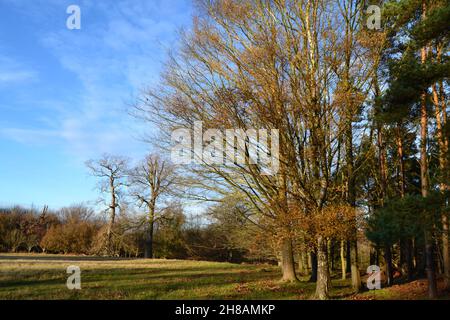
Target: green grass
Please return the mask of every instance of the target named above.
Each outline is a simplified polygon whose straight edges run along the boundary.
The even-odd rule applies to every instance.
[[[0,259],[0,299],[308,299],[313,294],[315,285],[306,281],[306,277],[296,284],[283,284],[278,282],[281,276],[279,268],[273,266],[243,265],[227,263],[176,260],[114,259],[67,256],[1,254]],[[67,277],[66,268],[71,265],[78,265],[81,269],[81,290],[68,290],[66,286]],[[341,298],[351,293],[348,287],[338,281],[334,281],[334,288],[332,293],[335,298]]]
[[[284,284],[279,282],[281,275],[278,267],[265,265],[246,265],[212,262],[175,260],[119,259],[56,255],[0,254],[0,299],[311,299],[315,289],[315,284],[307,282],[307,278],[300,278],[300,282],[292,284]],[[348,280],[332,279],[331,299],[399,299],[398,292],[387,289],[353,295]],[[81,290],[69,290],[66,286],[67,277],[66,268],[71,265],[78,265],[81,269]]]

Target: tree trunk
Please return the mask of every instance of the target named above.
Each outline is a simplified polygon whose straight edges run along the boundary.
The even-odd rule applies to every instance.
[[[347,263],[345,255],[346,245],[344,240],[342,240],[341,243],[340,250],[341,266],[342,280],[344,280],[346,279],[347,267]]]
[[[443,247],[442,253],[443,257],[444,275],[445,288],[450,290],[450,258],[449,237],[449,223],[447,215],[447,213],[443,213],[442,215],[443,233],[442,237]]]
[[[386,266],[386,270],[387,284],[388,286],[392,286],[393,284],[393,273],[392,254],[391,247],[390,245],[386,245],[385,248],[385,257],[384,255]]]
[[[305,249],[306,248],[303,248],[300,253],[299,256],[299,273],[302,275],[307,275],[308,273],[308,266],[307,255]]]
[[[318,244],[317,249],[317,280],[316,287],[315,298],[321,300],[325,300],[329,298],[329,290],[330,278],[328,262],[327,251],[327,241],[323,238],[319,236],[317,244]]]
[[[379,266],[380,264],[380,254],[379,250],[380,251],[378,247],[376,247],[375,250],[375,265]]]
[[[428,128],[427,99],[427,92],[425,89],[421,96],[420,123],[420,154],[421,188],[422,195],[425,199],[428,195],[429,186],[428,175],[427,142]],[[426,270],[428,281],[428,290],[430,298],[437,298],[437,287],[434,267],[433,244],[429,229],[425,231],[424,237],[425,241]],[[427,55],[427,48],[422,46],[421,53],[421,61],[423,65],[426,61]],[[426,16],[426,1],[422,0],[422,5],[423,9],[422,14],[423,20]]]
[[[309,281],[310,282],[315,282],[317,281],[318,265],[317,256],[316,252],[312,251],[310,254],[311,262],[311,275]]]
[[[416,247],[416,257],[417,265],[416,269],[417,271],[417,275],[419,278],[427,276],[426,275],[426,255],[425,253],[426,251],[424,243],[423,245],[420,253],[419,248]]]
[[[437,265],[437,272],[438,274],[442,274],[444,273],[443,268],[443,260],[442,253],[440,249],[440,239],[437,237],[436,236],[434,243],[433,252],[434,250],[435,264],[435,268]],[[436,267],[435,270],[436,272]]]
[[[411,239],[407,239],[406,242],[406,257],[407,273],[408,281],[412,281],[414,277],[413,276],[414,271],[413,258],[413,248],[412,241]]]
[[[346,140],[346,151],[347,173],[347,201],[350,206],[355,207],[356,203],[356,191],[355,184],[354,167],[353,144],[352,119],[350,117],[347,121]],[[354,228],[353,233],[354,240],[350,239],[349,242],[350,250],[349,254],[350,258],[350,269],[352,280],[352,286],[355,292],[359,292],[361,285],[359,269],[358,265],[357,252],[357,228]],[[356,221],[356,215],[355,218]]]
[[[114,224],[115,220],[117,203],[116,202],[116,194],[114,182],[114,178],[110,178],[110,188],[111,196],[110,213],[110,217],[109,222],[107,227],[106,246],[106,251],[108,255],[112,255],[113,254],[112,245],[112,231]]]
[[[309,266],[308,255],[306,251],[306,247],[302,253],[303,264],[305,267],[305,274],[303,275],[307,275],[309,272]]]
[[[433,243],[431,239],[429,231],[425,231],[425,239],[426,271],[428,283],[428,294],[429,298],[433,298],[432,299],[437,297],[437,288],[435,270],[434,264],[433,249]]]
[[[375,248],[371,243],[370,248],[370,252],[369,263],[370,265],[374,265],[378,264],[376,262],[376,250]]]
[[[303,254],[304,253],[300,253],[298,256],[298,274],[303,275],[305,274],[305,266],[302,258]]]
[[[399,186],[400,194],[401,198],[404,198],[406,194],[406,178],[404,162],[403,142],[402,135],[402,124],[399,122],[396,129],[396,137],[397,149],[399,161],[399,170],[400,174],[399,181]],[[413,277],[413,271],[414,267],[413,264],[412,239],[407,239],[403,242],[401,242],[401,247],[402,257],[406,264],[406,269],[408,281],[412,281]]]
[[[437,137],[439,148],[439,158],[440,180],[440,192],[445,193],[448,188],[448,163],[447,159],[448,147],[448,142],[443,131],[443,125],[445,125],[446,119],[446,111],[445,98],[442,96],[440,104],[437,89],[435,83],[432,87],[433,97],[433,101],[435,108],[436,125],[437,133]],[[450,288],[450,263],[449,240],[449,223],[447,214],[444,210],[441,217],[442,223],[442,256],[444,272],[443,271],[446,289]]]
[[[401,123],[397,123],[396,136],[397,150],[399,161],[399,170],[400,174],[399,183],[400,196],[403,198],[405,196],[406,190],[406,178],[404,164],[404,160],[403,143],[401,131],[402,131],[402,127]]]
[[[154,224],[154,220],[153,215],[150,215],[150,219],[147,232],[145,244],[144,256],[145,258],[152,259],[153,257],[153,244]]]
[[[421,182],[422,196],[427,198],[429,189],[428,174],[428,167],[427,152],[427,123],[426,96],[425,92],[422,97],[421,114],[421,157],[420,161],[421,175]],[[437,288],[435,272],[434,268],[433,245],[432,238],[429,230],[425,230],[424,238],[425,240],[425,249],[426,271],[428,282],[428,292],[430,298],[437,298]]]
[[[353,240],[355,241],[352,241],[351,256],[351,272],[352,286],[355,293],[359,292],[361,288],[361,281],[359,269],[358,264],[357,244],[357,240]]]
[[[334,268],[334,241],[331,239],[329,239],[327,244],[328,248],[328,252],[329,264],[330,272],[333,272]]]
[[[381,202],[382,200],[381,206],[382,204],[383,206],[386,195],[387,185],[387,173],[386,154],[386,150],[384,141],[383,136],[383,130],[382,126],[379,126],[377,132],[377,141],[379,153],[379,166],[380,172],[381,190]]]
[[[351,273],[351,243],[350,241],[346,241],[346,273]]]
[[[450,290],[450,258],[449,237],[449,223],[447,215],[447,213],[442,214],[443,233],[442,238],[443,244],[443,248],[442,253],[443,257],[444,275],[445,288]]]
[[[293,282],[298,281],[298,280],[295,273],[295,264],[291,238],[286,238],[282,240],[282,246],[281,250],[282,256],[281,260],[282,274],[282,281],[285,282]]]
[[[292,241],[290,234],[289,226],[287,226],[282,235],[281,252],[282,273],[282,277],[281,281],[286,282],[293,282],[298,281],[295,271],[295,263],[293,250]],[[280,154],[280,160],[278,198],[278,206],[277,210],[284,219],[289,213],[289,208],[287,198],[287,189],[286,160],[285,151],[282,147]],[[280,143],[281,147],[285,146],[284,139]]]

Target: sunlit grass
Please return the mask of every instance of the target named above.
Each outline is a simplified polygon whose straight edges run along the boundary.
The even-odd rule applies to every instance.
[[[315,284],[307,281],[307,277],[300,278],[300,282],[292,284],[279,283],[281,276],[279,267],[266,265],[250,265],[199,261],[144,259],[115,259],[69,256],[0,254],[0,299],[310,299],[315,289]],[[331,299],[354,299],[348,280],[341,280],[337,278],[332,281]],[[66,268],[71,265],[78,265],[81,270],[81,290],[69,290],[66,286],[67,277]],[[396,295],[385,289],[374,292],[366,293],[356,296],[363,299],[398,299]]]
[[[280,269],[274,266],[243,265],[213,262],[169,260],[119,259],[121,260],[98,259],[87,262],[87,257],[34,255],[1,255],[0,260],[0,299],[7,299],[307,299],[313,292],[315,285],[304,280],[297,284],[281,284],[277,281],[281,278]],[[66,268],[71,265],[78,265],[81,269],[81,290],[68,290],[66,286],[67,277]]]

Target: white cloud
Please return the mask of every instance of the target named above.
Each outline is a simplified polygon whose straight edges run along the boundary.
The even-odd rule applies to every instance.
[[[53,138],[58,138],[60,135],[58,131],[37,129],[10,128],[0,128],[0,136],[2,136],[23,144],[34,145],[39,145],[48,144],[55,140]]]
[[[0,56],[0,85],[5,85],[21,83],[23,82],[37,80],[37,72],[28,68],[27,68],[18,62],[9,57],[4,56]]]
[[[83,160],[87,158],[95,157],[104,152],[121,153],[131,156],[145,151],[146,147],[135,139],[141,135],[141,128],[124,111],[126,104],[138,93],[142,86],[150,84],[158,78],[161,65],[164,59],[164,48],[173,45],[177,29],[183,21],[190,21],[190,16],[183,1],[168,1],[129,0],[112,3],[108,2],[80,2],[82,17],[82,29],[74,31],[68,30],[63,27],[39,34],[43,44],[65,69],[73,73],[80,82],[83,90],[75,90],[76,97],[71,97],[76,103],[69,103],[65,101],[51,103],[58,106],[46,125],[47,129],[37,130],[13,128],[1,130],[0,133],[23,143],[28,143],[52,141],[58,143],[72,154]],[[32,79],[33,73],[27,75],[25,69],[22,74],[15,72],[17,78]],[[51,6],[62,6],[52,2]],[[55,12],[55,7],[50,11]]]
[[[30,71],[19,70],[13,71],[4,71],[0,70],[0,83],[13,83],[26,81],[35,79],[36,78],[36,74],[34,72]]]

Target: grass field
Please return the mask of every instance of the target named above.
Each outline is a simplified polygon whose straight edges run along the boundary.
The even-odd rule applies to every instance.
[[[281,276],[278,268],[273,266],[243,265],[212,262],[169,260],[122,259],[55,255],[0,254],[0,299],[309,299],[314,291],[315,284],[307,282],[307,278],[302,278],[300,282],[295,284],[282,284],[277,281]],[[390,289],[379,290],[376,294],[369,292],[353,296],[348,281],[333,279],[332,299],[402,299],[401,289],[398,294]],[[71,265],[78,265],[81,270],[81,290],[69,290],[66,286],[67,277],[66,268]],[[416,298],[422,298],[419,294]]]

